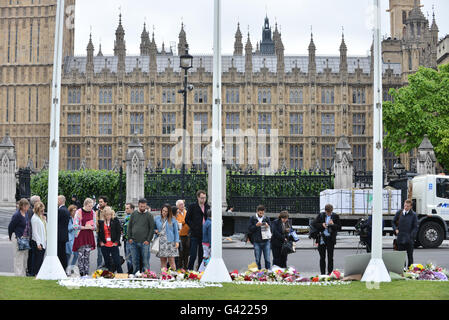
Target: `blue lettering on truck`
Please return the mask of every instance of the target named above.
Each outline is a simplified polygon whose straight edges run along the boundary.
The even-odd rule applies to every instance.
[[[427,190],[431,191],[433,188],[433,184],[431,183],[429,183],[429,189]]]

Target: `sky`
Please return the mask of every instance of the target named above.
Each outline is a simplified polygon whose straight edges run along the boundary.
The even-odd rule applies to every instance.
[[[286,55],[306,55],[312,29],[318,55],[338,55],[343,29],[349,56],[368,55],[372,40],[371,10],[373,6],[373,0],[222,0],[222,54],[232,54],[234,49],[234,39],[238,22],[243,36],[243,45],[246,43],[248,31],[254,50],[257,42],[261,40],[264,19],[267,15],[273,28],[276,22],[281,33]],[[75,55],[86,55],[86,49],[91,31],[96,53],[101,42],[103,55],[112,55],[116,29],[121,11],[128,55],[140,55],[140,38],[145,22],[150,34],[154,31],[156,43],[160,51],[163,41],[167,49],[172,44],[177,44],[182,22],[185,28],[191,54],[212,54],[213,36],[213,0],[170,0],[166,1],[156,0],[77,0],[75,12]],[[421,0],[423,14],[432,20],[432,6],[434,6],[436,19],[440,32],[440,39],[449,33],[449,0]],[[382,12],[382,35],[388,37],[390,32],[388,6],[389,0],[381,0]]]

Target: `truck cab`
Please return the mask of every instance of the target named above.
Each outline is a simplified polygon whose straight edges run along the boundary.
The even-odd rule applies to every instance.
[[[412,182],[412,191],[413,210],[417,213],[419,222],[419,228],[416,240],[417,246],[421,245],[425,248],[434,248],[439,246],[448,235],[449,209],[449,176],[443,175],[421,175],[413,178]]]

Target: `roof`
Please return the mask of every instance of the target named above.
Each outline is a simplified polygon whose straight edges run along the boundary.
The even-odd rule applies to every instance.
[[[252,56],[253,72],[258,73],[262,68],[266,67],[270,73],[277,73],[277,57],[274,55],[261,55],[255,54]],[[309,57],[306,55],[299,55],[295,56],[285,56],[284,61],[285,69],[285,73],[291,73],[293,68],[297,67],[304,73],[308,72]],[[340,56],[316,56],[317,73],[323,73],[325,68],[330,68],[332,73],[339,73],[340,69]],[[149,72],[150,60],[150,56],[142,56],[126,56],[125,61],[125,69],[126,73],[130,73],[137,67],[142,69],[142,72]],[[105,67],[112,72],[117,72],[118,56],[94,56],[94,73],[101,73]],[[167,55],[157,55],[157,72],[162,73],[169,67],[173,68],[173,72],[181,72],[179,56]],[[222,55],[222,72],[228,72],[233,65],[238,72],[245,73],[245,56]],[[87,56],[70,56],[65,58],[64,67],[64,73],[67,74],[71,72],[75,69],[81,73],[85,73]],[[359,57],[348,57],[348,73],[354,73],[358,67],[366,74],[370,74],[371,56]],[[201,65],[206,72],[213,72],[213,55],[195,55],[193,61],[193,67],[190,72],[196,72]],[[402,69],[400,63],[384,63],[383,68],[384,73],[388,69],[392,69],[393,74],[401,75]]]

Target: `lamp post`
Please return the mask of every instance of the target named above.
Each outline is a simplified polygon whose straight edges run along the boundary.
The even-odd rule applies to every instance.
[[[192,68],[193,62],[193,57],[188,52],[188,48],[186,45],[185,53],[180,56],[180,66],[184,71],[184,77],[183,88],[177,92],[183,94],[183,104],[184,102],[183,111],[183,129],[182,152],[182,167],[181,171],[182,187],[182,199],[185,199],[185,153],[186,145],[185,147],[186,133],[186,128],[187,106],[187,89],[192,90],[194,86],[188,86],[187,77],[189,68]]]

